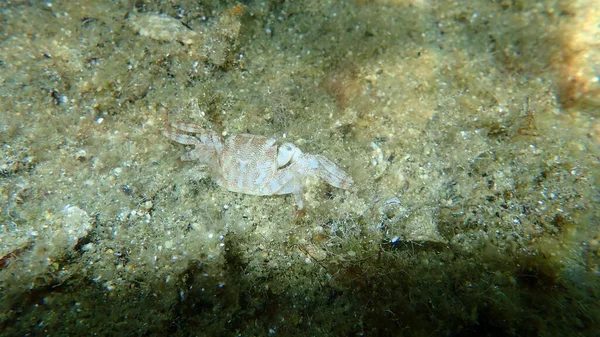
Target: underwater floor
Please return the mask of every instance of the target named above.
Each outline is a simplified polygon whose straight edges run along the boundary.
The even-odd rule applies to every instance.
[[[0,6],[0,336],[8,336],[502,336],[596,336],[600,328],[600,80],[600,11],[595,0],[501,1],[368,0],[342,1],[116,1],[3,1]]]

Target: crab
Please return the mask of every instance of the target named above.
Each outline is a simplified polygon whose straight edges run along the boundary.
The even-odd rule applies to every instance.
[[[223,139],[220,135],[213,131],[194,124],[182,123],[170,123],[171,128],[161,132],[164,136],[180,144],[196,146],[195,148],[181,156],[182,161],[196,161],[209,167],[212,177],[218,185],[230,191],[252,195],[264,196],[292,194],[295,199],[297,216],[304,211],[304,187],[307,176],[320,178],[330,185],[342,189],[348,189],[353,186],[353,178],[324,156],[304,153],[293,144],[288,142],[278,145],[276,139],[253,134],[235,134]],[[185,133],[198,134],[196,137]]]

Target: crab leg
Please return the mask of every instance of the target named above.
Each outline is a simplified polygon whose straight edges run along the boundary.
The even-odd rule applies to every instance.
[[[210,164],[216,160],[218,160],[218,155],[222,149],[222,145],[220,137],[216,132],[202,128],[199,125],[183,123],[170,123],[171,127],[181,131],[200,134],[200,139],[192,136],[169,131],[162,131],[162,134],[166,137],[178,143],[186,145],[194,145],[195,149],[181,156],[180,160],[185,161],[198,160],[202,163],[206,164]]]
[[[188,123],[187,123],[174,122],[170,123],[170,126],[176,129],[186,132],[193,133],[202,134],[206,133],[207,130],[200,126],[200,125]]]

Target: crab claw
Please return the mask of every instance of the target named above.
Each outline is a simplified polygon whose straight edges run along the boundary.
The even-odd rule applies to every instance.
[[[304,171],[308,174],[322,179],[329,184],[335,187],[343,189],[350,189],[354,183],[352,177],[347,174],[331,161],[322,155],[315,155],[303,153],[300,162],[304,163],[305,169]]]

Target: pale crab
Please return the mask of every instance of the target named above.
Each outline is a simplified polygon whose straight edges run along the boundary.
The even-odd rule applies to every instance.
[[[349,189],[353,184],[353,179],[331,161],[323,156],[304,153],[292,143],[284,143],[278,146],[275,139],[257,135],[245,134],[230,135],[224,140],[220,135],[213,131],[194,124],[180,123],[171,123],[171,128],[180,131],[176,132],[169,130],[161,132],[164,136],[178,143],[186,145],[195,145],[194,149],[181,156],[182,161],[196,160],[203,164],[208,166],[216,183],[229,191],[260,196],[294,194],[297,210],[297,216],[301,214],[304,208],[304,184],[307,176],[319,178],[336,188]],[[185,134],[183,132],[198,134],[198,137]]]

